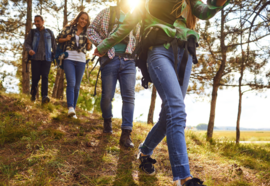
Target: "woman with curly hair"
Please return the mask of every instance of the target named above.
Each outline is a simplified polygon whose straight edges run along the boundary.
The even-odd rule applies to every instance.
[[[152,155],[155,148],[162,140],[166,135],[173,177],[176,186],[200,186],[204,183],[198,178],[192,178],[190,171],[189,162],[185,139],[186,116],[184,99],[186,94],[192,67],[192,62],[197,64],[196,52],[196,48],[199,36],[194,30],[196,24],[197,18],[205,20],[212,17],[227,4],[231,0],[207,0],[207,5],[199,0],[146,0],[145,4],[135,9],[131,14],[127,15],[124,22],[117,31],[98,45],[94,54],[100,56],[104,55],[110,48],[122,40],[135,26],[138,22],[142,20],[142,53],[146,52],[146,63],[141,62],[143,55],[140,55],[137,65],[141,67],[144,78],[142,79],[145,87],[147,87],[148,82],[152,81],[156,88],[162,100],[162,107],[159,120],[154,126],[148,134],[144,142],[139,146],[140,152],[138,155],[140,162],[140,169],[151,176],[156,172],[153,165],[157,162],[149,156]]]
[[[66,25],[57,37],[57,41],[60,43],[64,43],[67,54],[68,52],[68,57],[65,59],[63,64],[65,73],[66,74],[67,84],[66,92],[68,109],[68,116],[78,119],[77,118],[75,111],[76,106],[78,98],[80,88],[80,84],[85,70],[86,60],[86,52],[91,50],[92,46],[91,42],[88,38],[86,33],[87,29],[90,24],[90,19],[89,15],[85,12],[80,12],[75,19],[70,22],[70,24]]]

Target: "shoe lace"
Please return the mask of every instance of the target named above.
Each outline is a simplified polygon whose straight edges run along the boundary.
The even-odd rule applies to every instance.
[[[142,165],[145,164],[150,164],[148,163],[152,164],[155,164],[157,161],[156,160],[151,158],[150,156],[145,156],[147,157],[140,157],[144,160],[142,160]]]

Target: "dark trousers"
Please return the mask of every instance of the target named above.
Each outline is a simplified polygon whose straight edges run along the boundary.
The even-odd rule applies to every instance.
[[[51,63],[51,62],[35,60],[32,60],[31,62],[32,80],[31,95],[34,96],[37,94],[38,85],[40,78],[41,75],[42,77],[42,83],[41,96],[43,97],[48,95],[48,76],[50,71]]]

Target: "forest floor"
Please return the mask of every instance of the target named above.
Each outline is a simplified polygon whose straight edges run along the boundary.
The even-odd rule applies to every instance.
[[[41,185],[70,185],[74,186],[85,185],[95,186],[100,185],[130,186],[141,185],[149,186],[153,185],[172,186],[172,174],[167,150],[166,137],[154,151],[153,158],[157,160],[155,166],[158,173],[154,176],[148,176],[139,170],[139,162],[136,158],[138,152],[137,147],[145,138],[152,126],[140,123],[134,123],[132,138],[136,148],[132,149],[127,149],[119,145],[119,140],[121,132],[120,126],[121,120],[113,119],[113,126],[114,134],[105,136],[102,132],[102,120],[101,115],[97,113],[91,114],[77,108],[78,120],[67,117],[66,102],[54,100],[43,107],[40,102],[32,103],[28,96],[11,95],[0,92],[0,185]],[[215,140],[207,142],[204,135],[190,131],[186,131],[186,138],[191,170],[192,175],[205,181],[204,183],[209,186],[221,185],[236,186],[270,186],[270,144],[244,144],[236,145],[229,141],[221,143]]]

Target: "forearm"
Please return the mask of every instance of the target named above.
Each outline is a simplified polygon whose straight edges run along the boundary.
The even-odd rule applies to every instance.
[[[99,52],[102,54],[106,53],[107,51],[118,43],[122,41],[123,39],[129,35],[129,34],[138,23],[141,19],[142,13],[142,11],[138,8],[134,10],[133,13],[129,13],[125,19],[122,25],[118,28],[116,32],[111,35],[106,39],[103,40],[97,47]]]
[[[58,41],[59,43],[63,43],[69,40],[66,39],[68,38],[59,38]]]
[[[94,25],[91,25],[88,31],[88,39],[96,46],[98,46],[103,40],[96,30],[97,30]]]
[[[202,2],[198,0],[190,0],[190,4],[192,11],[193,15],[194,15],[198,18],[204,20],[210,19],[210,18],[214,17],[215,14],[225,6],[228,4],[229,4],[230,0],[207,0],[207,4],[205,4]]]

